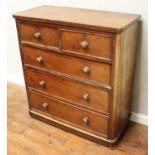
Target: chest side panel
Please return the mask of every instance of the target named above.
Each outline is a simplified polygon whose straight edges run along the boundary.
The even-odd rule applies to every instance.
[[[115,59],[114,60],[115,64],[113,72],[114,74],[112,102],[112,118],[111,122],[112,130],[111,134],[112,138],[116,137],[123,128],[124,128],[128,121],[130,113],[131,107],[132,87],[133,83],[133,79],[135,64],[136,47],[137,43],[138,27],[138,22],[137,22],[131,26],[124,32],[116,36]]]

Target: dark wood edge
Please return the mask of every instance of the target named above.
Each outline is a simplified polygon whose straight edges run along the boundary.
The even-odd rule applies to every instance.
[[[112,129],[113,125],[112,127],[113,117],[113,101],[114,87],[114,81],[115,77],[114,79],[115,71],[115,64],[116,50],[116,39],[117,35],[114,35],[113,38],[112,48],[114,49],[112,49],[113,53],[112,62],[111,77],[111,85],[112,91],[110,95],[109,111],[110,115],[109,116],[109,138],[112,138]]]
[[[112,127],[111,121],[112,123],[111,119],[112,121],[112,109],[111,111],[112,106],[112,102],[113,88],[114,84],[113,86],[114,76],[114,72],[115,60],[114,62],[115,58],[114,60],[115,56],[115,43],[116,41],[115,40],[116,34],[113,34],[112,40],[111,45],[112,43],[111,50],[111,57],[112,61],[111,59],[112,63],[111,67],[110,78],[111,90],[112,90],[110,94],[109,95],[109,105],[108,103],[109,109],[108,108],[109,114],[109,118],[108,131],[108,135],[110,139],[111,137],[111,127],[112,129],[111,125]]]
[[[106,38],[112,38],[112,33],[99,33],[95,32],[97,33],[93,32],[87,32],[83,30],[82,29],[78,30],[71,29],[63,28],[63,25],[61,28],[57,28],[61,31],[70,32],[79,33],[92,35],[99,36]]]
[[[24,47],[24,45],[37,48],[41,49],[46,50],[52,51],[57,53],[61,53],[59,47],[49,46],[47,46],[42,44],[34,43],[26,41],[21,40],[20,42]]]
[[[118,141],[121,135],[125,128],[124,127],[122,131],[121,129],[121,131],[117,136],[117,137],[113,139],[109,139],[105,137],[98,136],[94,134],[83,130],[68,124],[62,122],[58,120],[52,118],[48,116],[46,116],[40,113],[35,111],[32,109],[28,111],[30,112],[29,113],[31,117],[39,120],[49,124],[66,131],[74,134],[79,136],[90,140],[94,142],[94,141],[99,144],[107,146],[112,147],[116,146],[118,143]]]
[[[68,103],[70,105],[76,106],[89,110],[87,111],[92,111],[99,114],[106,116],[104,117],[109,117],[109,112],[106,112],[100,109],[100,110],[97,108],[93,108],[87,105],[79,104],[76,103],[76,102],[68,100],[69,99],[65,99],[61,97],[53,95],[54,94],[50,94],[46,92],[40,90],[30,87],[28,87],[28,92],[30,92],[41,95],[47,98],[56,100]]]
[[[21,40],[20,42],[22,46],[26,46],[35,48],[48,51],[51,51],[55,53],[59,53],[62,54],[62,51],[61,53],[59,47],[49,46],[48,46],[41,44],[34,43],[26,41]]]

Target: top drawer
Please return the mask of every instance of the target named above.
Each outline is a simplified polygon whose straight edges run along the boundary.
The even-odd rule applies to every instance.
[[[62,30],[61,36],[62,38],[62,49],[65,51],[72,52],[72,53],[84,55],[96,57],[108,58],[111,59],[112,45],[112,36],[109,34],[104,35],[100,34],[96,34],[83,32],[79,32],[66,30]]]
[[[20,37],[22,41],[27,41],[27,42],[40,44],[48,46],[58,47],[59,45],[59,33],[57,29],[52,27],[44,26],[38,24],[34,25],[36,24],[23,23],[20,23],[19,27],[20,33]]]

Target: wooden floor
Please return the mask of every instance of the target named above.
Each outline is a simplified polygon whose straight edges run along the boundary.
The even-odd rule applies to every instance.
[[[24,87],[12,83],[8,83],[8,155],[147,155],[147,127],[142,125],[131,122],[125,134],[117,147],[113,150],[92,142],[84,139],[51,126],[31,118],[28,113],[28,106],[25,89]]]

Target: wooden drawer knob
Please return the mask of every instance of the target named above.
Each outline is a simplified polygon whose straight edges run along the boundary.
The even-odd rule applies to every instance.
[[[89,45],[87,41],[83,41],[80,43],[80,47],[84,49],[88,48],[88,44]]]
[[[37,62],[39,63],[43,63],[43,57],[40,56],[36,58]]]
[[[90,72],[90,68],[88,66],[84,66],[86,67],[83,67],[83,72],[87,74]]]
[[[82,97],[84,100],[88,101],[89,100],[89,96],[86,92]]]
[[[46,82],[44,81],[40,81],[39,84],[42,88],[46,86]]]
[[[88,117],[84,117],[83,120],[84,123],[87,124],[89,123],[89,118]]]
[[[36,32],[35,34],[34,32],[34,36],[36,39],[40,39],[41,37],[41,33],[40,32]]]
[[[46,111],[48,107],[48,103],[43,103],[42,106]]]

